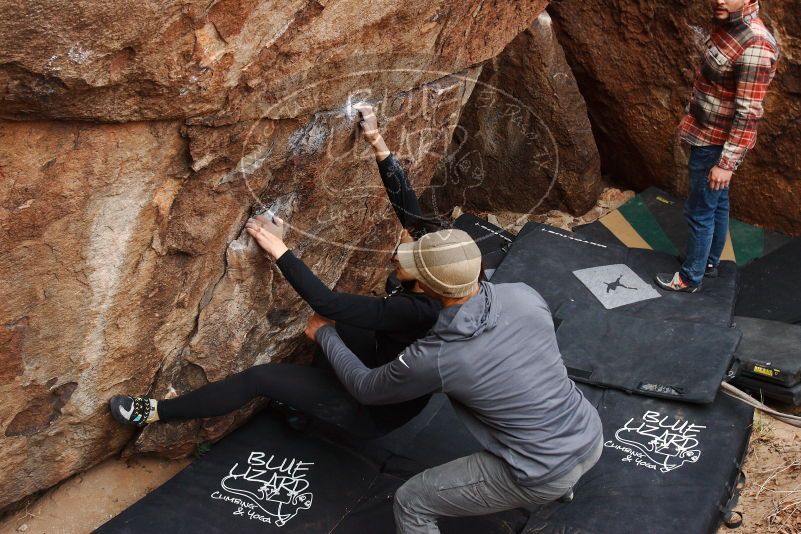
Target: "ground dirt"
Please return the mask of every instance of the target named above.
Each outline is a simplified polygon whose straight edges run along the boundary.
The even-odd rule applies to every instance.
[[[794,534],[801,533],[801,430],[756,412],[755,416],[752,436],[744,469],[746,480],[737,509],[743,513],[743,525],[738,529],[741,534]],[[737,532],[721,527],[719,534],[726,532]]]
[[[154,458],[138,457],[127,461],[116,458],[110,459],[81,474],[74,476],[46,492],[24,508],[0,521],[0,534],[8,534],[22,532],[33,534],[81,534],[90,532],[118,514],[169,479],[188,464],[188,460],[170,461]]]

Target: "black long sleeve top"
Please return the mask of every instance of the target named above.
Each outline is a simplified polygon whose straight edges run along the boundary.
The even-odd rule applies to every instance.
[[[392,360],[406,347],[426,334],[436,321],[441,308],[438,302],[423,294],[403,291],[384,297],[376,297],[335,292],[330,289],[299,259],[291,251],[287,251],[275,262],[286,279],[315,312],[339,323],[362,329],[374,331],[376,347],[375,364],[382,365]]]
[[[378,162],[378,168],[390,202],[402,226],[416,239],[426,233],[426,225],[431,223],[423,214],[415,192],[410,183],[406,174],[394,154],[390,153],[386,158]]]
[[[343,339],[349,337],[363,349],[371,342],[365,336],[374,335],[375,345],[359,355],[370,363],[379,366],[391,361],[406,347],[426,334],[436,321],[441,307],[438,302],[421,293],[414,293],[399,284],[392,284],[392,291],[386,298],[335,292],[331,290],[299,259],[290,250],[277,259],[277,265],[286,279],[315,312],[337,322],[337,330],[341,332]],[[415,192],[395,155],[391,154],[378,163],[378,169],[391,204],[402,226],[416,239],[426,232],[426,225],[429,221],[424,217]]]

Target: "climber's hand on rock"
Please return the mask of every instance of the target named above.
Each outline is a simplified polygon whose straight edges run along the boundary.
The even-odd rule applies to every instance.
[[[271,214],[271,212],[261,214],[257,215],[254,219],[256,223],[271,234],[280,239],[284,239],[286,228],[286,226],[283,220],[277,216]]]
[[[316,341],[316,335],[318,330],[322,327],[328,325],[334,325],[335,322],[320,315],[314,312],[307,321],[307,325],[305,331],[306,336],[312,341]]]
[[[732,171],[723,169],[715,165],[710,172],[708,178],[708,184],[710,189],[714,191],[722,190],[728,188],[733,174]]]
[[[377,161],[381,161],[385,159],[390,155],[390,151],[379,131],[376,114],[374,109],[370,104],[364,103],[358,103],[353,106],[361,115],[360,125],[362,129],[364,138],[372,147]]]
[[[266,215],[260,215],[254,218],[250,218],[245,225],[247,232],[251,235],[261,248],[265,250],[273,259],[278,259],[289,249],[283,241],[284,229],[284,223],[280,218],[276,217],[271,218]]]
[[[374,108],[370,104],[364,103],[357,103],[352,107],[360,113],[361,119],[359,123],[362,129],[363,136],[365,140],[372,145],[381,137]]]

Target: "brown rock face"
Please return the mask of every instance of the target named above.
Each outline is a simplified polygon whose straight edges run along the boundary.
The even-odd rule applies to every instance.
[[[40,117],[116,121],[179,118],[216,113],[225,120],[269,117],[294,117],[342,105],[349,94],[365,87],[397,93],[461,70],[495,55],[542,10],[546,0],[475,2],[444,0],[432,2],[386,2],[378,5],[368,0],[323,1],[307,0],[276,1],[272,0],[173,0],[151,4],[121,0],[115,2],[38,0],[21,4],[5,1],[0,7],[0,108],[4,117]],[[329,80],[314,93],[275,107],[300,86],[318,83],[322,79]]]
[[[560,0],[549,7],[556,29],[590,110],[590,116],[605,170],[614,177],[637,189],[655,185],[678,194],[686,194],[688,148],[677,143],[676,128],[689,97],[695,71],[700,60],[701,35],[711,18],[709,3],[679,0],[668,3],[657,0],[628,1],[615,9],[600,0]],[[801,235],[801,157],[797,148],[801,142],[801,22],[796,0],[775,0],[761,4],[761,15],[783,48],[779,69],[765,103],[765,115],[760,125],[757,144],[734,177],[731,191],[734,215],[745,221]]]
[[[0,313],[4,342],[0,448],[2,506],[47,486],[117,451],[132,435],[110,419],[105,403],[112,394],[180,393],[252,365],[286,357],[299,346],[308,309],[242,229],[252,205],[275,205],[292,226],[289,243],[327,284],[338,281],[355,250],[390,213],[371,153],[355,131],[355,122],[340,112],[321,112],[305,119],[251,121],[223,127],[183,126],[174,122],[98,125],[40,122],[0,122],[4,189],[2,193],[0,279],[4,280]],[[416,186],[423,188],[444,152],[472,83],[461,77],[448,77],[388,100],[380,112],[391,144],[412,149],[404,155]],[[198,442],[218,438],[242,419],[231,417],[212,421],[163,426],[140,437],[137,450],[190,453]],[[396,225],[382,223],[374,250],[392,250]]]
[[[41,121],[0,121],[0,396],[0,509],[120,451],[135,433],[112,422],[105,401],[116,393],[169,395],[195,388],[254,364],[303,355],[307,348],[302,332],[309,311],[242,229],[253,207],[274,206],[292,226],[288,243],[327,284],[358,292],[377,285],[398,233],[370,151],[360,138],[348,102],[365,99],[375,103],[384,135],[406,166],[416,188],[423,190],[444,153],[480,70],[469,67],[496,54],[543,10],[543,1],[476,3],[448,1],[378,5],[361,0],[282,2],[243,0],[154,4],[80,0],[73,2],[42,1],[0,5],[0,117]],[[249,411],[227,417],[178,425],[156,425],[140,435],[130,450],[180,455],[231,430]]]
[[[500,55],[484,63],[479,83],[463,113],[443,170],[437,174],[428,193],[427,201],[444,213],[456,205],[466,206],[471,211],[510,211],[522,213],[542,213],[552,209],[563,209],[580,215],[592,207],[601,189],[600,159],[593,137],[585,103],[552,28],[549,14],[543,13],[528,29],[517,36]]]

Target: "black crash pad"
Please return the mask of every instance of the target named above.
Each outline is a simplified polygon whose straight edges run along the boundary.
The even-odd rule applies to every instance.
[[[603,310],[576,302],[568,302],[556,311],[557,335],[559,347],[569,374],[574,380],[645,395],[699,403],[712,403],[731,365],[740,337],[740,332],[734,328],[671,320],[655,321],[610,310]]]
[[[463,214],[454,221],[454,227],[467,232],[477,244],[482,254],[482,263],[487,279],[491,278],[494,272],[503,260],[515,236],[501,228],[471,214]]]
[[[735,325],[743,331],[743,338],[736,354],[739,366],[739,373],[767,382],[790,388],[801,382],[801,325],[795,325],[746,317],[734,317]]]
[[[223,440],[165,484],[98,529],[99,533],[204,532],[325,532],[361,534],[393,531],[392,497],[407,475],[477,450],[476,445],[442,395],[433,396],[430,406],[408,424],[389,436],[396,451],[390,451],[378,440],[352,448],[311,433],[290,430],[270,413],[261,414]],[[738,466],[747,446],[752,410],[723,395],[710,405],[691,405],[621,393],[581,384],[582,392],[598,409],[603,421],[606,445],[599,464],[581,480],[572,504],[554,504],[481,517],[443,519],[440,524],[443,533],[590,532],[597,534],[636,532],[714,532],[737,478]],[[256,505],[265,506],[275,515],[280,500],[286,523],[278,528],[274,517]],[[225,487],[251,492],[251,496],[227,492],[222,483],[230,475]],[[384,455],[383,465],[372,458]],[[258,515],[271,519],[270,523],[262,522]]]
[[[272,414],[263,413],[215,445],[212,449],[159,488],[101,527],[95,532],[115,534],[165,532],[176,534],[204,532],[329,532],[341,521],[346,512],[366,496],[372,483],[379,475],[379,470],[374,464],[356,453],[334,443],[293,431]]]
[[[784,404],[795,406],[801,406],[801,383],[795,385],[791,387],[787,387],[765,381],[760,378],[740,374],[733,379],[731,383],[735,386],[749,393],[756,398],[760,400],[766,399]]]
[[[731,488],[735,487],[740,476],[739,467],[747,450],[753,413],[751,408],[725,395],[720,395],[713,404],[691,405],[665,400],[628,395],[618,391],[581,385],[580,389],[599,411],[603,423],[605,446],[600,461],[578,482],[573,502],[568,504],[554,503],[533,510],[526,532],[532,534],[592,533],[597,534],[639,534],[712,533],[716,532],[724,509],[734,505]]]
[[[540,292],[553,312],[570,300],[586,302],[588,306],[601,306],[598,300],[573,272],[584,269],[623,264],[629,267],[640,279],[660,294],[660,298],[653,298],[621,306],[617,310],[651,320],[680,320],[714,324],[726,327],[730,326],[737,285],[737,267],[731,262],[721,262],[719,278],[705,280],[702,290],[694,294],[671,292],[657,289],[653,281],[654,275],[661,272],[675,272],[680,267],[675,257],[659,252],[593,242],[565,231],[544,225],[536,225],[531,229],[518,235],[493,278],[493,283],[524,282]],[[632,290],[616,286],[615,279],[606,280],[609,291],[627,292]]]
[[[801,238],[796,238],[780,248],[741,269],[741,286],[735,311],[735,315],[758,318],[795,324],[801,324],[801,271]]]
[[[335,433],[322,433],[316,425],[303,432],[290,429],[274,413],[265,412],[213,446],[211,450],[156,490],[98,529],[98,533],[149,534],[153,532],[187,533],[272,532],[323,532],[357,534],[394,531],[392,496],[406,478],[427,468],[477,451],[481,448],[458,419],[446,398],[435,394],[429,405],[408,424],[383,438],[367,442],[351,441]],[[452,518],[441,523],[443,533],[475,534],[521,532],[529,516],[524,510],[513,510],[480,518]]]

